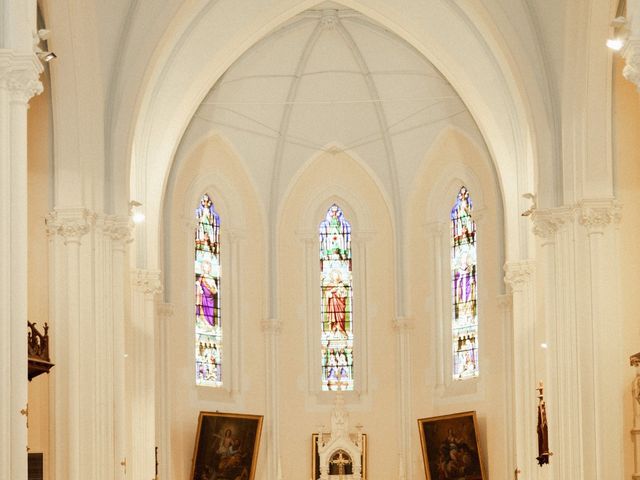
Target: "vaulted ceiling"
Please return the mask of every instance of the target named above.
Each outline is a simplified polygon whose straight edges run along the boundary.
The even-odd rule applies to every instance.
[[[481,135],[463,102],[443,75],[422,55],[402,39],[361,14],[333,3],[325,3],[294,18],[256,44],[231,66],[203,100],[183,138],[182,151],[189,150],[193,143],[214,132],[226,138],[241,156],[265,204],[276,205],[293,177],[307,161],[320,151],[345,150],[365,162],[390,195],[399,199],[409,187],[430,146],[444,128],[450,126],[457,127],[483,146]],[[327,172],[329,177],[339,172]]]

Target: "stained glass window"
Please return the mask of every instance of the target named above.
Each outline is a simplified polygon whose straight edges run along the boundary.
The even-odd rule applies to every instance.
[[[345,219],[342,210],[335,203],[328,209],[325,220],[319,225],[321,285],[321,343],[322,391],[353,390],[354,385],[353,370],[353,319],[351,235],[351,224]]]
[[[197,226],[195,232],[195,345],[196,367],[196,384],[217,387],[222,386],[222,354],[223,342],[220,301],[220,280],[221,276],[220,259],[220,219],[208,194],[204,194],[196,210]]]
[[[463,379],[475,377],[479,374],[478,363],[478,318],[477,309],[476,226],[472,216],[473,203],[466,187],[462,186],[458,193],[456,202],[451,211],[451,261],[452,283],[452,329],[453,351],[453,379]]]

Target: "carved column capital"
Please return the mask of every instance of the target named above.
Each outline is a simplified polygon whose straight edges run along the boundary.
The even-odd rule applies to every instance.
[[[147,270],[137,269],[132,271],[132,284],[137,290],[142,292],[146,295],[151,295],[160,294],[162,291],[161,272],[154,270],[155,271]]]
[[[614,200],[586,200],[579,203],[578,208],[579,208],[578,219],[580,224],[586,227],[589,233],[601,233],[611,224],[615,224],[619,223],[621,215],[621,206]]]
[[[407,317],[398,317],[393,320],[393,327],[397,334],[402,334],[410,332],[413,328],[413,322],[411,318]]]
[[[563,208],[547,209],[536,209],[531,216],[533,223],[533,234],[544,239],[552,239],[558,231],[568,224],[572,222],[574,217],[574,209],[569,207],[561,207]]]
[[[261,322],[261,329],[265,334],[274,335],[274,336],[279,334],[281,330],[282,322],[276,319],[266,319]]]
[[[626,64],[622,71],[624,78],[635,84],[640,93],[640,36],[632,36],[626,40],[623,55],[624,59],[625,57]],[[635,32],[639,34],[640,32]]]
[[[33,96],[40,94],[44,90],[39,78],[43,70],[42,64],[35,54],[31,53],[27,54],[17,54],[13,51],[0,49],[0,88],[5,88],[9,90],[12,100],[26,104]]]
[[[130,217],[107,216],[104,218],[103,231],[112,241],[119,243],[126,244],[133,242],[133,232],[134,226]]]
[[[535,262],[528,260],[522,261],[514,261],[505,263],[504,268],[505,273],[504,282],[515,292],[519,292],[523,290],[525,284],[531,281],[531,277],[535,271]]]
[[[95,222],[96,215],[88,210],[83,208],[69,208],[65,209],[57,209],[49,213],[45,219],[47,230],[47,234],[50,236],[58,235],[62,237],[65,245],[72,243],[80,243],[82,237],[90,231]]]

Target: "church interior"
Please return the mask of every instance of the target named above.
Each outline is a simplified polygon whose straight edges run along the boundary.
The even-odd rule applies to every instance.
[[[640,480],[640,294],[640,256],[636,254],[640,229],[640,0],[243,0],[0,0],[0,285],[0,479],[15,480],[488,480]]]

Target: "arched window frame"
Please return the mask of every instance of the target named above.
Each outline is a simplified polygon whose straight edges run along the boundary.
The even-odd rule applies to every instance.
[[[307,393],[310,404],[332,404],[334,392],[321,391],[321,337],[319,325],[320,313],[319,249],[318,228],[320,221],[325,218],[327,210],[333,204],[339,205],[345,216],[351,223],[352,238],[351,242],[353,265],[354,310],[357,316],[357,320],[354,325],[354,391],[342,392],[346,402],[354,402],[368,393],[369,366],[368,357],[368,346],[369,328],[367,304],[367,265],[369,261],[369,242],[376,232],[365,205],[362,205],[345,190],[337,188],[339,194],[317,195],[304,211],[312,213],[299,220],[300,227],[296,233],[304,248],[306,289],[305,334],[307,345]]]
[[[221,262],[221,220],[210,194],[204,193],[195,209],[196,225],[194,232],[194,281],[195,359],[196,385],[220,388],[224,385],[225,377],[225,346],[224,326],[221,301],[223,272]]]
[[[484,378],[482,374],[464,381],[453,381],[452,324],[451,253],[450,247],[451,237],[450,217],[451,209],[461,186],[466,186],[472,194],[474,202],[474,218],[477,230],[482,231],[485,218],[485,195],[483,185],[476,173],[466,165],[452,161],[434,182],[435,187],[428,195],[426,205],[425,233],[433,268],[429,273],[433,288],[434,302],[431,302],[431,310],[434,321],[433,339],[431,343],[434,353],[435,369],[425,368],[425,380],[427,384],[435,384],[437,396],[445,401],[449,396],[466,395],[475,395],[480,392],[479,386]],[[480,276],[479,282],[481,286],[485,275],[481,253],[488,245],[479,245],[478,259]],[[483,337],[483,324],[481,320],[478,327],[480,339]],[[480,302],[479,318],[481,318],[484,307]],[[484,354],[479,350],[480,364],[484,363],[482,359]],[[464,176],[459,176],[460,172],[464,172]]]
[[[457,194],[450,213],[450,257],[452,326],[452,380],[465,380],[477,377],[479,373],[479,325],[478,302],[477,263],[477,227],[473,213],[473,203],[472,196],[467,187],[462,185]]]
[[[354,328],[357,316],[354,311],[353,279],[353,260],[351,244],[352,232],[350,223],[339,205],[333,203],[328,209],[318,228],[319,242],[320,278],[321,276],[320,293],[321,357],[321,390],[326,391],[354,391]],[[338,228],[333,232],[334,220]],[[342,309],[342,322],[338,315]]]
[[[241,201],[242,195],[233,188],[231,179],[224,177],[218,171],[207,175],[202,175],[190,186],[180,209],[184,227],[184,244],[192,247],[184,249],[182,264],[186,274],[184,288],[180,290],[179,295],[185,295],[185,309],[182,313],[185,329],[182,333],[182,340],[188,347],[195,369],[194,336],[195,332],[194,321],[194,294],[193,281],[195,277],[194,260],[194,233],[197,223],[195,219],[194,210],[203,195],[207,193],[212,197],[218,213],[224,223],[221,232],[220,241],[223,246],[221,253],[221,267],[223,274],[221,290],[224,296],[225,372],[225,379],[221,388],[214,388],[193,384],[195,388],[202,389],[207,398],[214,400],[227,401],[241,394],[240,369],[240,354],[239,345],[241,332],[240,303],[244,283],[240,252],[243,245],[245,228],[242,220],[246,217]],[[169,248],[164,255],[169,266]],[[172,271],[166,270],[165,276],[173,275]],[[164,213],[169,216],[170,210]]]

